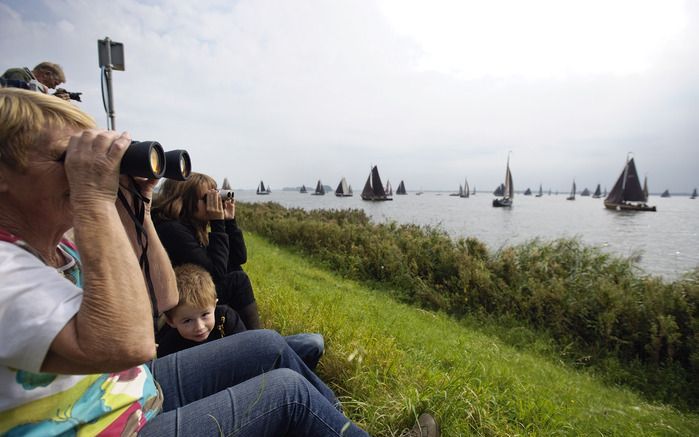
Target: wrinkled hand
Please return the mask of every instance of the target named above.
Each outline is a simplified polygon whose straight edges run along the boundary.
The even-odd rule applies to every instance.
[[[227,220],[231,220],[235,218],[235,203],[233,199],[227,199],[224,203],[224,209],[225,217],[223,217]]]
[[[70,138],[66,151],[65,168],[70,190],[71,202],[74,208],[88,204],[102,201],[114,203],[119,185],[119,169],[122,158],[131,141],[130,136],[125,132],[121,134],[111,131],[88,129]]]
[[[221,199],[219,194],[217,190],[211,188],[206,194],[206,211],[208,220],[222,220],[225,218],[225,214]]]

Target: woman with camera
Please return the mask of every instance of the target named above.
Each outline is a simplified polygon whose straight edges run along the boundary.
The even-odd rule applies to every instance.
[[[174,272],[152,224],[147,203],[139,233],[117,195],[130,179],[119,175],[120,162],[131,141],[127,134],[96,130],[91,118],[69,103],[44,94],[17,89],[0,89],[0,279],[0,429],[0,435],[131,435],[150,436],[199,435],[239,435],[244,436],[301,435],[312,436],[367,435],[338,411],[335,395],[301,361],[278,334],[265,330],[247,331],[155,360],[155,343],[147,282],[152,282],[157,312],[168,310],[177,303]],[[152,181],[137,180],[141,195],[149,200],[154,185]],[[149,260],[150,281],[145,280],[138,262],[142,255]],[[75,245],[63,239],[65,231],[74,228]],[[144,235],[148,241],[146,253],[141,245]],[[127,203],[136,201],[125,193]]]
[[[199,173],[192,173],[186,181],[165,180],[155,201],[154,210],[156,230],[174,266],[190,263],[202,266],[211,274],[216,286],[219,303],[228,305],[238,312],[248,329],[260,329],[260,323],[258,310],[250,280],[241,267],[247,260],[247,252],[242,232],[238,227],[235,220],[235,204],[232,198],[227,198],[223,201],[216,188],[216,182],[209,176]]]

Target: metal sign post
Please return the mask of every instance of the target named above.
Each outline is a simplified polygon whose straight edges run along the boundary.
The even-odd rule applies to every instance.
[[[108,36],[103,40],[98,40],[98,49],[99,65],[103,72],[102,85],[103,100],[108,117],[108,128],[115,131],[115,116],[112,85],[112,70],[125,71],[123,44],[112,41]],[[105,99],[104,90],[105,81],[107,94]]]

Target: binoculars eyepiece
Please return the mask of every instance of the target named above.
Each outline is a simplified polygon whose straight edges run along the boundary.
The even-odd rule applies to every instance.
[[[162,177],[183,181],[187,179],[191,173],[191,161],[187,151],[181,149],[165,152],[162,146],[157,141],[132,141],[129,147],[123,156],[120,167],[120,173],[128,175],[142,177],[149,179],[158,179]]]

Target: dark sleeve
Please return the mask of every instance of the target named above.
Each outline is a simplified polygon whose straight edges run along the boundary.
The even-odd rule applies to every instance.
[[[242,320],[239,315],[234,309],[227,305],[217,305],[215,313],[216,317],[216,322],[214,330],[218,332],[220,339],[220,333],[219,326],[223,323],[223,334],[226,336],[233,335],[247,330]]]
[[[199,244],[193,229],[180,222],[174,220],[161,223],[155,226],[158,235],[173,265],[178,265],[189,263],[200,265],[210,273],[215,282],[224,277],[227,270],[229,247],[228,236],[225,232],[224,220],[211,221],[211,231],[209,235],[209,244],[206,248]]]
[[[197,345],[198,343],[182,338],[176,328],[165,325],[156,336],[156,341],[158,345],[157,350],[157,357],[161,358],[165,356]]]
[[[237,225],[235,219],[225,221],[225,231],[228,236],[230,249],[228,264],[228,270],[240,270],[242,264],[245,264],[247,260],[247,252],[242,230]]]

